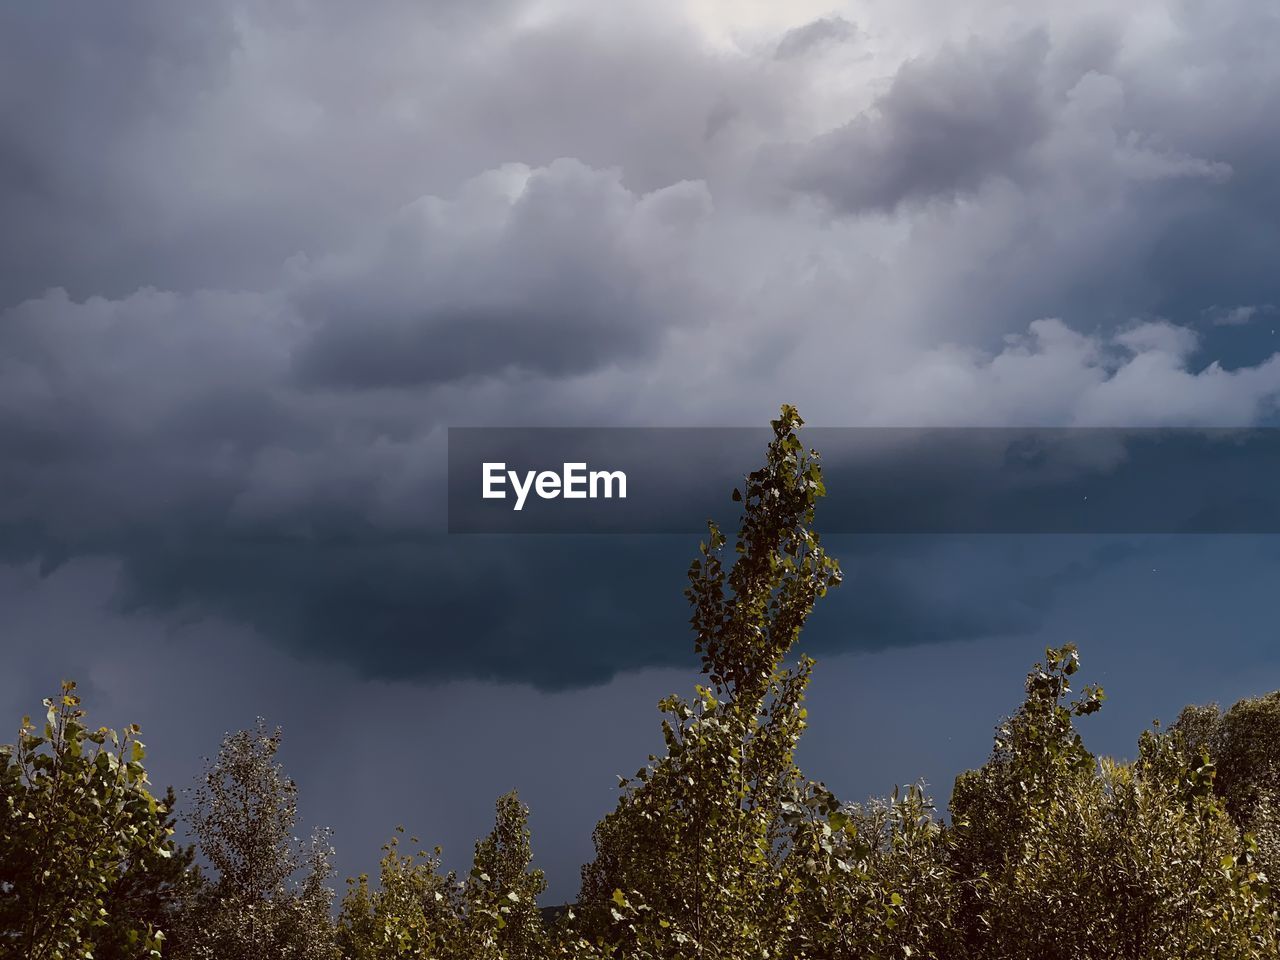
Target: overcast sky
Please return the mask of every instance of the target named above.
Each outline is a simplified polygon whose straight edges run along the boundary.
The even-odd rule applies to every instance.
[[[342,871],[370,870],[396,822],[464,862],[499,793],[516,786],[533,807],[534,847],[557,900],[572,896],[594,821],[613,804],[615,774],[633,772],[658,741],[656,699],[691,686],[695,666],[680,592],[694,538],[450,538],[444,532],[444,430],[449,425],[760,426],[786,401],[818,425],[1242,425],[1275,423],[1280,389],[1280,12],[1260,0],[1102,2],[661,0],[641,5],[505,0],[49,1],[0,8],[0,711],[15,726],[64,675],[79,679],[96,723],[143,723],[156,781],[185,786],[224,732],[263,717],[282,726],[307,821],[334,826]],[[803,641],[820,658],[805,767],[854,800],[924,776],[944,798],[956,771],[982,761],[997,717],[1018,703],[1021,675],[1047,643],[1074,640],[1112,700],[1089,727],[1095,748],[1124,753],[1145,723],[1190,701],[1229,700],[1280,686],[1273,629],[1280,540],[1257,538],[1013,538],[872,543],[833,537],[850,575]]]

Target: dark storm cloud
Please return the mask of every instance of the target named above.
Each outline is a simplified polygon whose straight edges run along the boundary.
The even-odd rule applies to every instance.
[[[80,556],[119,560],[119,609],[183,619],[210,617],[248,625],[263,639],[306,657],[345,663],[369,678],[459,678],[520,681],[551,689],[602,682],[621,670],[690,663],[682,586],[695,538],[451,538],[440,535],[442,447],[413,403],[362,410],[348,398],[289,390],[287,331],[298,322],[285,298],[173,296],[146,291],[118,304],[101,300],[77,304],[60,294],[26,304],[4,315],[1,409],[10,440],[0,471],[6,549],[12,562],[37,561],[46,577]],[[816,631],[814,653],[1003,634],[1034,628],[1051,610],[1056,559],[1031,574],[1023,562],[979,546],[960,562],[953,547],[909,539],[843,543],[851,584],[829,604],[828,629]],[[956,564],[972,572],[963,583],[944,571]],[[214,336],[210,313],[226,326]]]
[[[10,5],[1,30],[0,433],[3,555],[55,574],[87,555],[117,559],[125,608],[233,619],[285,649],[350,664],[368,675],[482,676],[564,687],[687,657],[679,587],[692,544],[465,543],[440,537],[443,424],[759,424],[787,399],[822,423],[1249,423],[1273,413],[1280,375],[1267,322],[1216,327],[1203,318],[1212,305],[1280,303],[1273,261],[1280,210],[1273,117],[1280,80],[1264,39],[1280,32],[1236,3],[1202,15],[1178,6],[1166,32],[1149,37],[1112,18],[1079,23],[1030,10],[1018,30],[910,32],[907,60],[893,46],[894,19],[850,27],[834,15],[733,48],[714,44],[669,9],[623,17],[597,7],[548,16],[517,5],[307,2],[286,8],[213,3],[189,8],[137,1],[104,14],[98,5]],[[1025,574],[996,556],[967,560],[938,547],[848,553],[855,584],[832,603],[850,629],[822,634],[830,650],[1031,631],[1052,610],[1056,567]],[[819,197],[834,217],[770,201],[781,191]],[[944,559],[973,567],[971,589],[948,594]],[[1158,317],[1203,325],[1201,336]]]
[[[47,577],[78,557],[116,558],[120,567],[115,604],[123,611],[181,619],[214,618],[247,625],[263,639],[304,657],[344,663],[367,677],[433,680],[461,677],[524,682],[551,689],[602,682],[622,670],[691,664],[681,589],[695,538],[464,538],[440,536],[442,443],[422,431],[420,411],[378,407],[362,416],[345,397],[307,396],[286,390],[289,351],[273,344],[296,321],[284,301],[256,298],[182,298],[151,292],[118,304],[97,300],[78,305],[58,294],[7,313],[3,326],[2,420],[10,429],[8,455],[0,466],[5,547],[12,562],[37,561]],[[1036,628],[1052,609],[1055,581],[1073,577],[1075,555],[1040,551],[1036,566],[1007,548],[924,538],[836,540],[851,581],[827,604],[811,653],[1018,633]],[[209,310],[230,327],[209,340]]]
[[[256,634],[304,659],[345,664],[365,678],[438,682],[459,678],[525,683],[548,690],[599,684],[620,673],[650,667],[694,668],[682,590],[695,539],[686,537],[519,538],[382,538],[372,535],[302,539],[239,536],[211,529],[184,529],[148,539],[119,539],[98,545],[122,562],[112,607],[123,613],[181,621],[212,619],[248,625]],[[1095,577],[1120,558],[1151,550],[1130,544],[1018,544],[1008,539],[829,537],[829,548],[841,559],[848,581],[821,606],[801,647],[810,655],[1030,634],[1046,624],[1061,588]],[[30,546],[46,559],[56,547],[38,542]],[[63,569],[55,562],[41,571],[47,577]],[[72,555],[92,555],[72,544]]]

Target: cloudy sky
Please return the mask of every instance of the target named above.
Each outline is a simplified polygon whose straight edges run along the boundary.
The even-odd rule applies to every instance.
[[[516,786],[533,808],[534,845],[557,898],[572,896],[592,825],[656,740],[656,698],[690,686],[694,666],[680,593],[692,537],[450,537],[444,533],[444,429],[450,425],[757,426],[788,401],[816,425],[1234,426],[1275,423],[1280,392],[1280,14],[1261,0],[1096,2],[659,0],[641,5],[505,0],[291,0],[287,3],[51,0],[3,5],[0,22],[0,710],[13,724],[65,675],[79,679],[95,721],[144,724],[157,781],[184,787],[223,733],[263,717],[281,725],[308,821],[334,825],[342,871],[368,870],[396,822],[465,860],[497,794]],[[1018,701],[1021,674],[1047,643],[1074,640],[1113,700],[1090,727],[1094,747],[1124,754],[1143,725],[1189,701],[1226,700],[1280,686],[1273,631],[1280,540],[1265,537],[832,539],[850,574],[804,640],[820,658],[805,765],[852,799],[926,777],[944,798],[955,772],[984,758],[993,722]]]

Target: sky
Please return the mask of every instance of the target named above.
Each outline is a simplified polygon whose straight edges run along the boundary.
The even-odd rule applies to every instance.
[[[445,430],[451,426],[762,426],[785,401],[818,426],[1274,426],[1280,397],[1280,60],[1280,13],[1266,2],[902,0],[840,4],[660,0],[642,5],[506,0],[290,0],[286,3],[56,0],[0,8],[0,713],[14,725],[65,677],[77,678],[95,723],[142,723],[156,783],[186,787],[227,730],[279,723],[306,822],[333,826],[341,872],[370,871],[397,822],[464,865],[498,794],[515,787],[530,805],[535,855],[550,877],[549,903],[572,897],[594,823],[659,740],[655,701],[697,679],[681,588],[697,537],[487,537],[445,533]],[[1095,750],[1125,755],[1144,725],[1191,702],[1231,701],[1280,687],[1273,629],[1280,540],[1266,536],[856,538],[830,537],[848,580],[815,615],[801,645],[818,658],[803,766],[852,800],[924,777],[944,802],[953,776],[985,758],[995,721],[1018,704],[1023,674],[1048,643],[1079,642],[1086,678],[1104,683],[1111,700],[1085,732]]]

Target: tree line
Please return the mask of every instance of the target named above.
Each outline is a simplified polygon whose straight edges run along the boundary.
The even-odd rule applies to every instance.
[[[91,728],[71,682],[48,701],[42,725],[24,717],[15,743],[0,751],[0,955],[35,960],[168,958],[191,960],[743,960],[747,958],[999,960],[1247,960],[1279,957],[1280,896],[1268,880],[1280,870],[1280,693],[1232,706],[1187,707],[1171,726],[1142,732],[1132,762],[1096,757],[1085,748],[1075,723],[1104,705],[1100,687],[1075,685],[1080,659],[1073,645],[1050,650],[1027,676],[1022,707],[998,725],[988,762],[957,777],[945,819],[919,785],[867,803],[848,803],[798,769],[793,754],[807,724],[804,696],[815,662],[792,653],[806,618],[842,575],[814,529],[815,508],[824,491],[818,455],[799,441],[800,415],[783,406],[764,462],[733,495],[743,512],[734,543],[713,524],[689,570],[688,600],[702,677],[692,694],[661,700],[663,748],[622,784],[617,805],[594,829],[595,858],[583,868],[579,898],[562,909],[539,908],[545,878],[533,865],[526,809],[514,792],[497,799],[494,829],[476,844],[472,868],[463,876],[442,869],[440,848],[428,849],[399,828],[384,847],[377,876],[350,879],[338,902],[327,833],[296,839],[297,791],[276,760],[281,734],[263,724],[228,736],[202,776],[184,817],[193,846],[178,845],[174,792],[152,793],[138,729]]]

